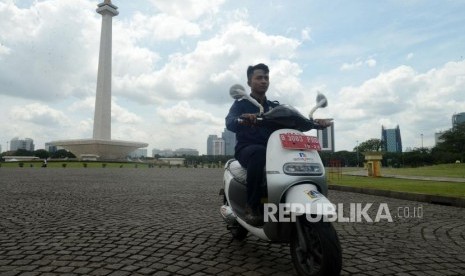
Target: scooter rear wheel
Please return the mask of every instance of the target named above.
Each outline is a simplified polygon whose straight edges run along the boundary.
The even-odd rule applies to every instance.
[[[341,248],[337,234],[331,223],[322,221],[314,223],[308,222],[305,216],[298,217],[306,245],[300,244],[296,226],[293,230],[291,239],[290,248],[293,263],[298,275],[307,276],[340,275],[342,264],[342,257]],[[306,251],[302,249],[306,247]]]

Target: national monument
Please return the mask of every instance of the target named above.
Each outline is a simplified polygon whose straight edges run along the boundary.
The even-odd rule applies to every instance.
[[[106,0],[102,3],[98,4],[97,13],[102,15],[101,35],[100,44],[95,106],[93,132],[93,139],[87,139],[62,140],[50,142],[56,146],[60,146],[68,150],[81,159],[85,156],[92,156],[97,157],[102,160],[118,160],[125,159],[128,154],[136,149],[140,148],[147,147],[148,143],[135,142],[116,140],[111,140],[111,78],[112,56],[112,17],[118,15],[118,7],[112,4],[110,0]]]

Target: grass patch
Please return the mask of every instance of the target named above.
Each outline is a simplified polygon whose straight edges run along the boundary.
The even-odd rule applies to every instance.
[[[465,163],[458,163],[454,164],[444,164],[414,168],[381,168],[381,174],[387,174],[385,175],[392,174],[413,176],[423,176],[444,177],[448,177],[465,178]]]
[[[364,177],[343,175],[339,177],[335,176],[330,178],[329,183],[335,185],[355,187],[377,189],[421,194],[436,195],[465,198],[465,183],[443,182],[416,180],[402,179],[388,178],[378,178]]]

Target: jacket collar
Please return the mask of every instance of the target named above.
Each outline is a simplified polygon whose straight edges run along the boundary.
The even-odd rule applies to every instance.
[[[256,100],[256,101],[262,105],[263,105],[268,102],[266,95],[263,100],[263,102],[262,102],[258,99],[256,97],[255,98],[251,92],[250,95],[250,96]]]

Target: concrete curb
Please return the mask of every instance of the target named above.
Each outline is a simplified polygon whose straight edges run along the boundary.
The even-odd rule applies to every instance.
[[[465,208],[465,199],[461,198],[442,196],[422,194],[409,193],[393,191],[365,188],[353,187],[329,184],[329,189],[350,192],[360,193],[378,196],[382,196],[400,199],[415,201],[424,202],[433,204],[437,204]]]

